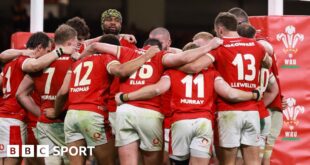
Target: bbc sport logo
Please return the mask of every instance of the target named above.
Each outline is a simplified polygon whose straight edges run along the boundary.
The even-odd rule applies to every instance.
[[[65,146],[60,147],[56,146],[52,148],[49,147],[49,145],[37,145],[35,151],[34,145],[22,145],[21,147],[18,145],[8,145],[7,148],[7,156],[10,157],[35,157],[36,154],[38,158],[39,157],[43,157],[56,156],[63,156],[67,154],[71,156],[85,156],[89,155],[92,156],[93,154],[93,149],[96,147],[92,146],[86,146],[88,147],[83,146],[77,147],[73,146],[69,148]]]

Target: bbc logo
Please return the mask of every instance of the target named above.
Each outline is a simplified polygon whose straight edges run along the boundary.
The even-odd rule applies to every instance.
[[[35,157],[35,154],[34,145],[22,145],[20,149],[20,146],[18,145],[8,145],[7,148],[7,156],[10,157],[18,157],[22,156],[23,157]],[[36,150],[36,156],[39,157],[48,157],[49,155],[49,146],[47,145],[37,145]],[[19,150],[21,149],[21,151]]]
[[[69,148],[66,146],[55,146],[51,148],[47,145],[37,145],[35,151],[34,145],[22,145],[21,147],[18,145],[8,145],[7,148],[7,156],[10,157],[35,157],[36,154],[36,157],[48,157],[50,154],[54,156],[65,156],[63,155],[68,154],[71,156],[78,156],[76,155],[83,156],[88,156],[88,155],[92,156],[93,152],[94,146],[78,146],[80,147],[73,146]]]

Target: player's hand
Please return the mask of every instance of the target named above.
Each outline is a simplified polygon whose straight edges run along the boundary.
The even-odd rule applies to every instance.
[[[70,55],[74,53],[75,51],[76,53],[76,46],[72,45],[71,46],[67,46],[61,47],[63,54],[69,54]]]
[[[54,108],[46,108],[48,109],[44,109],[43,114],[49,119],[56,119],[57,117],[56,113]]]
[[[123,103],[120,98],[120,95],[124,93],[120,92],[116,94],[115,97],[116,104],[119,105],[123,104]]]
[[[75,60],[79,60],[81,58],[81,54],[77,52],[76,52],[72,54],[71,53],[71,58],[73,58]]]
[[[285,110],[286,109],[288,105],[286,100],[288,99],[284,97],[282,97],[282,110]]]
[[[223,44],[223,40],[217,37],[215,37],[211,40],[210,41],[208,45],[212,48],[210,49],[214,49]]]
[[[22,51],[22,55],[27,56],[32,56],[34,54],[34,50],[24,49],[25,50],[20,50]]]
[[[152,57],[156,55],[156,53],[160,52],[160,48],[159,50],[158,46],[153,46],[149,47],[149,48],[146,52],[146,54],[148,54]]]
[[[263,94],[264,92],[262,88],[261,87],[257,87],[256,89],[252,91],[255,96],[253,99],[257,101],[259,101],[263,98]]]
[[[137,41],[134,35],[130,34],[121,34],[121,37],[126,40],[130,43],[136,44],[137,42]]]

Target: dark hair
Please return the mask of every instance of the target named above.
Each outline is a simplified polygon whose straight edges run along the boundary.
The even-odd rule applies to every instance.
[[[228,12],[236,16],[238,21],[238,24],[243,23],[248,23],[249,21],[247,13],[242,9],[237,7],[233,7],[235,8],[230,9]]]
[[[227,30],[232,31],[236,31],[237,29],[237,20],[235,16],[227,12],[223,12],[219,13],[215,19],[214,25],[217,26],[222,26],[226,28]]]
[[[74,17],[70,19],[64,24],[66,24],[70,26],[76,30],[78,36],[77,36],[79,40],[85,40],[89,38],[90,36],[89,28],[84,19],[79,17]]]
[[[159,49],[162,50],[162,45],[160,41],[156,39],[150,38],[146,40],[143,45],[144,46],[150,45],[151,46],[158,46]]]
[[[250,38],[254,38],[254,37],[256,33],[256,29],[254,27],[247,23],[243,23],[240,25],[238,25],[237,30],[238,34],[243,37]]]
[[[26,48],[30,49],[34,49],[41,45],[43,48],[47,48],[48,47],[50,42],[51,42],[51,40],[45,33],[41,32],[37,32],[33,34],[32,34],[28,40],[26,44]]]
[[[99,42],[104,43],[112,44],[114,45],[118,45],[119,47],[120,43],[118,39],[115,35],[111,34],[104,34],[104,36],[103,34],[99,40]]]
[[[54,41],[55,39],[55,44],[63,44],[67,41],[74,38],[75,37],[77,37],[77,33],[76,30],[74,30],[71,26],[64,24],[61,25],[57,28],[55,32],[55,36]]]

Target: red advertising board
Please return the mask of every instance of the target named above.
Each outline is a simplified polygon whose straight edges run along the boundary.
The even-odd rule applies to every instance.
[[[276,165],[310,164],[310,101],[310,48],[310,33],[309,29],[310,25],[310,16],[258,16],[256,17],[251,17],[250,20],[251,24],[258,30],[259,35],[265,37],[273,46],[275,50],[279,72],[279,76],[281,84],[281,88],[283,95],[287,98],[288,107],[283,112],[283,127],[281,133],[276,142],[271,160],[271,164]]]
[[[28,32],[17,32],[13,34],[12,33],[11,40],[11,48],[18,49],[24,49],[26,48],[26,44],[28,40],[32,33]],[[54,33],[46,33],[50,38],[54,38]]]

